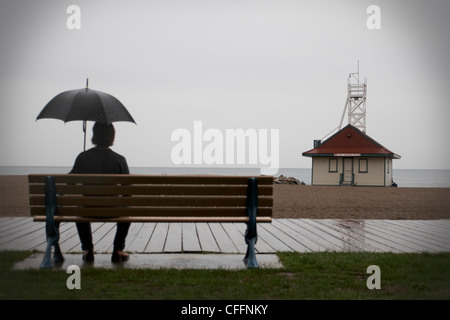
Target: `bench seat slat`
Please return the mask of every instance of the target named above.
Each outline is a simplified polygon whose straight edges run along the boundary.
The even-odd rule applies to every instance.
[[[53,219],[58,222],[237,222],[248,223],[248,217],[179,217],[175,216],[159,217],[150,217],[134,216],[126,217],[104,218],[96,219],[98,218],[90,218],[74,216],[57,216]],[[256,221],[259,223],[270,223],[273,219],[270,217],[257,217]],[[46,222],[46,216],[40,216],[35,216],[33,220],[36,222]]]
[[[107,217],[130,216],[179,216],[198,216],[200,217],[213,216],[217,217],[222,216],[247,216],[246,209],[245,207],[153,207],[149,208],[135,207],[120,207],[106,208],[84,207],[62,207],[57,209],[57,216],[73,216],[96,217]],[[30,210],[32,216],[41,215],[45,215],[46,211],[45,207],[31,207]],[[272,216],[272,207],[262,207],[258,209],[258,216]]]
[[[225,185],[76,185],[56,184],[56,192],[59,194],[72,194],[95,195],[103,195],[107,196],[118,195],[206,195],[225,195],[245,195],[247,188],[246,186],[236,185],[227,186]],[[45,188],[44,184],[31,184],[29,187],[29,194],[45,194]],[[258,188],[258,195],[271,196],[273,192],[272,186],[268,185],[260,185]]]
[[[184,206],[237,206],[242,207],[246,206],[247,197],[241,196],[155,196],[148,196],[144,197],[140,196],[123,197],[111,196],[104,197],[92,196],[58,196],[58,206],[94,206],[109,207],[132,206],[144,206],[148,207],[161,206],[171,206],[175,207]],[[45,206],[45,196],[30,196],[30,205]],[[258,202],[259,206],[265,207],[273,205],[273,197],[259,197]]]
[[[212,184],[216,185],[220,184],[233,185],[247,185],[248,176],[226,176],[204,175],[138,175],[110,174],[106,175],[100,174],[51,174],[55,179],[55,183],[70,183],[99,184],[172,184],[185,184],[190,185],[194,180],[196,184]],[[28,179],[29,183],[44,183],[46,174],[29,174]],[[258,176],[258,185],[269,185],[273,184],[273,176]]]

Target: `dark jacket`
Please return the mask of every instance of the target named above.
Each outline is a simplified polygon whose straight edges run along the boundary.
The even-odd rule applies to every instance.
[[[75,173],[84,174],[129,174],[129,169],[125,157],[124,157],[108,148],[95,147],[90,149],[79,154],[75,161],[75,163],[70,173],[77,174]]]

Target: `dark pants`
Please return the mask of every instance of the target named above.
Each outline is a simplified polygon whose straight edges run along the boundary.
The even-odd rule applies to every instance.
[[[93,245],[91,227],[90,223],[76,223],[77,228],[81,243],[82,249],[84,251],[93,249]],[[128,232],[131,223],[117,223],[116,230],[116,234],[114,240],[114,251],[119,250],[123,250],[125,247],[125,242]]]

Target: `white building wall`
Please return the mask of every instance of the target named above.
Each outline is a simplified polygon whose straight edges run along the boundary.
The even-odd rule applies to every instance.
[[[355,176],[354,185],[359,186],[385,186],[385,177],[384,173],[385,169],[385,157],[357,157],[353,160],[355,161],[354,172]],[[360,165],[361,163],[366,161],[363,159],[367,159],[367,172],[361,170]]]
[[[330,157],[313,157],[312,164],[312,185],[339,185],[340,173],[342,173],[342,158],[337,158],[337,172],[329,172]]]
[[[392,182],[392,159],[384,157],[353,157],[354,186],[391,186]],[[328,186],[340,185],[340,176],[343,171],[343,157],[312,157],[312,185],[330,185]],[[330,159],[336,159],[331,162],[333,168],[330,168]],[[334,167],[334,163],[337,163],[337,167]],[[359,161],[363,158],[362,162]]]

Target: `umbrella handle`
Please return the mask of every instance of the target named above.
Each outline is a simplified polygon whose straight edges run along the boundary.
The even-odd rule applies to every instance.
[[[83,151],[86,151],[86,125],[87,121],[85,119],[83,122],[84,141],[84,147]],[[87,78],[86,78],[86,93],[88,90],[89,79]]]
[[[83,151],[86,151],[86,126],[87,122],[85,119],[83,122],[84,141],[84,147]]]

